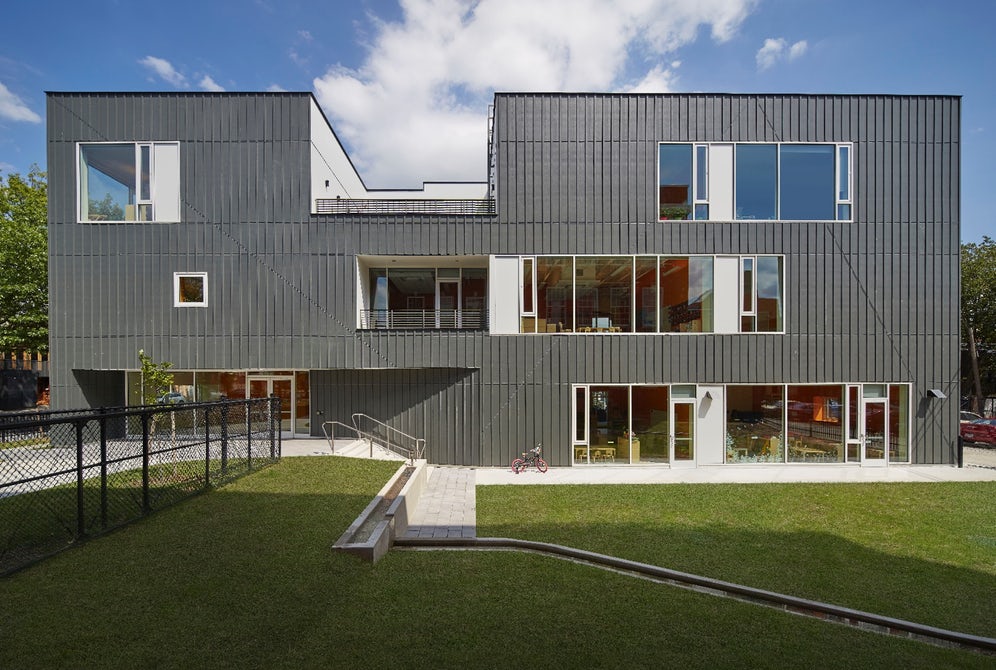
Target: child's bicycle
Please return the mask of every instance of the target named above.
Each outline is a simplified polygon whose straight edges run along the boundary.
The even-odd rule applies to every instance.
[[[537,443],[537,446],[534,448],[522,453],[521,458],[516,458],[511,465],[512,471],[517,474],[523,471],[529,466],[534,465],[539,472],[543,473],[547,471],[548,465],[546,461],[540,457],[542,445]]]

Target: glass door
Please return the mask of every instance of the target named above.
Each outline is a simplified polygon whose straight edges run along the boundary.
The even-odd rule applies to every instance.
[[[872,398],[864,397],[862,418],[863,430],[863,465],[885,465],[888,440],[887,399],[883,398]]]
[[[460,293],[461,287],[459,278],[438,278],[436,285],[436,328],[462,328],[458,307],[460,303]]]
[[[673,398],[671,409],[671,461],[672,467],[695,467],[695,401]]]

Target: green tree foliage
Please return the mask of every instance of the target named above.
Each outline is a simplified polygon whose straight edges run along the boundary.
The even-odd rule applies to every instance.
[[[47,183],[45,174],[34,166],[26,178],[14,172],[5,179],[0,174],[0,351],[48,351],[48,263],[47,240]]]
[[[138,355],[141,366],[142,380],[142,401],[144,405],[153,405],[162,396],[172,390],[174,375],[169,371],[172,367],[172,363],[168,362],[155,363],[152,358],[140,348]]]
[[[991,384],[984,384],[983,380],[992,380],[996,372],[993,368],[996,363],[996,242],[986,235],[981,243],[967,243],[962,245],[961,258],[961,283],[962,338],[968,350],[969,369],[965,371],[966,390],[971,390],[971,394],[978,403],[987,395],[996,391]],[[981,405],[973,403],[978,412]]]

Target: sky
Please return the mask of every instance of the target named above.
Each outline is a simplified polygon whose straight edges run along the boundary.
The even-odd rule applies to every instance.
[[[990,44],[996,13],[994,0],[327,0],[178,0],[151,2],[144,0],[41,0],[7,4],[0,25],[0,174],[27,173],[34,164],[45,170],[45,91],[313,91],[368,188],[413,188],[425,181],[482,181],[486,180],[487,109],[495,91],[950,94],[962,96],[962,240],[971,243],[996,232],[986,213],[996,211],[996,144],[996,56]]]

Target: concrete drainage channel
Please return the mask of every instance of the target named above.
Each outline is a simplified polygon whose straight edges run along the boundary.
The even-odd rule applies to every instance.
[[[409,524],[409,515],[417,506],[428,480],[428,469],[425,461],[401,468],[334,545],[334,550],[350,553],[375,563],[393,547],[421,550],[498,550],[537,553],[714,595],[733,598],[793,613],[883,634],[921,641],[939,646],[964,649],[996,657],[996,639],[957,632],[811,600],[804,599],[596,553],[553,544],[507,538],[404,538]]]
[[[377,562],[387,553],[398,537],[402,537],[408,529],[410,514],[416,507],[427,482],[427,465],[424,459],[400,468],[359,516],[339,538],[333,546],[333,550],[352,554],[371,562]]]

